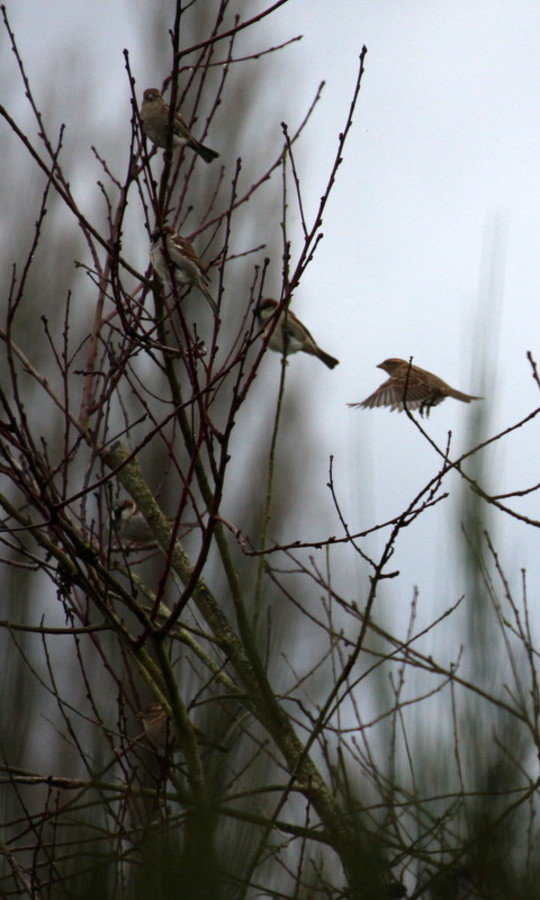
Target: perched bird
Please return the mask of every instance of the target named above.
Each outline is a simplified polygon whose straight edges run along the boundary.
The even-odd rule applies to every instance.
[[[291,311],[288,309],[283,311],[268,343],[269,348],[286,355],[302,351],[318,358],[328,367],[332,369],[340,362],[322,350],[318,347],[309,331]],[[267,298],[260,301],[256,308],[256,314],[261,325],[268,331],[272,326],[272,319],[279,304],[275,300]]]
[[[155,543],[155,537],[145,519],[138,508],[137,504],[131,499],[128,498],[113,507],[112,514],[112,523],[119,538],[123,542],[128,542],[138,544],[142,544]]]
[[[154,88],[149,88],[144,91],[140,114],[143,130],[147,138],[153,143],[159,147],[167,149],[169,134],[169,106],[163,99],[160,91]],[[205,146],[194,138],[180,113],[176,111],[172,120],[172,131],[170,147],[186,146],[192,148],[207,164],[220,155],[217,152]]]
[[[463,393],[454,389],[442,380],[433,374],[404,360],[391,358],[386,360],[377,366],[387,372],[391,376],[374,393],[361,402],[348,404],[351,408],[389,406],[391,410],[415,409],[419,408],[421,416],[425,410],[427,416],[431,407],[439,404],[447,397],[452,397],[467,403],[481,398],[476,396]]]
[[[157,275],[167,283],[171,283],[171,274],[179,287],[194,285],[204,294],[213,311],[217,314],[217,306],[205,283],[208,278],[206,268],[196,254],[188,240],[180,236],[171,226],[165,225],[160,229],[156,229],[151,235],[150,255],[152,266]]]
[[[135,502],[128,498],[113,507],[112,514],[112,523],[119,538],[122,542],[142,545],[156,543],[156,538]],[[194,525],[186,522],[183,534],[178,533],[177,538],[182,538]],[[167,521],[170,527],[175,523],[167,516]]]
[[[175,733],[171,720],[160,703],[152,703],[141,710],[136,716],[142,723],[146,739],[157,749],[174,753],[178,751]],[[192,726],[198,743],[202,746],[213,747],[223,752],[227,752],[227,749],[217,743],[212,741],[197,727]]]

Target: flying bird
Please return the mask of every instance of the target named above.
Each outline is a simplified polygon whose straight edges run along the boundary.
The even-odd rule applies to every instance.
[[[160,278],[167,283],[171,283],[171,274],[176,285],[182,288],[188,286],[194,285],[204,294],[214,313],[217,313],[217,305],[205,282],[208,278],[206,268],[198,257],[189,241],[178,234],[171,226],[166,225],[157,229],[151,234],[150,257],[153,269]]]
[[[419,409],[422,416],[425,410],[427,417],[432,406],[438,405],[448,396],[467,403],[481,398],[458,391],[451,387],[439,377],[404,360],[391,358],[386,360],[377,366],[387,372],[391,376],[382,385],[362,402],[347,404],[353,408],[371,408],[387,406],[392,410],[410,410]]]
[[[163,99],[160,91],[154,88],[149,88],[144,91],[140,114],[143,131],[148,139],[157,146],[166,149],[168,148],[170,107]],[[217,152],[205,146],[194,138],[180,113],[175,111],[172,121],[171,147],[187,146],[194,150],[207,164],[214,159],[219,156]]]
[[[304,324],[288,309],[282,311],[268,343],[271,349],[283,355],[287,355],[301,351],[319,358],[328,368],[333,369],[340,362],[319,347]],[[267,298],[260,300],[256,308],[256,314],[261,325],[265,328],[265,332],[269,331],[273,324],[272,320],[279,305],[275,300]]]

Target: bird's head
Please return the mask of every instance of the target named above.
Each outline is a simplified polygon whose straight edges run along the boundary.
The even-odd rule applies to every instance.
[[[271,318],[279,304],[275,300],[268,298],[259,300],[255,312],[260,322],[265,323]]]
[[[139,711],[136,715],[137,718],[143,721],[158,720],[165,717],[166,713],[160,703],[151,703]]]
[[[166,225],[164,226],[155,228],[150,235],[150,241],[153,246],[157,244],[161,240],[174,232],[174,229],[170,226]]]
[[[112,522],[117,526],[122,520],[127,518],[136,511],[136,505],[134,501],[126,498],[124,501],[115,505],[112,509]]]
[[[154,103],[162,99],[161,93],[158,89],[154,88],[149,88],[144,91],[143,96],[143,102],[148,103]]]
[[[387,372],[391,376],[396,375],[402,367],[409,365],[404,360],[396,358],[390,358],[377,365],[377,367],[382,369]]]

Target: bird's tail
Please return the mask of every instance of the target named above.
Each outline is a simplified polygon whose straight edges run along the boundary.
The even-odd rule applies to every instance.
[[[193,139],[188,142],[188,146],[189,146],[207,163],[212,162],[215,158],[219,157],[219,153]]]
[[[454,389],[451,389],[448,393],[448,395],[454,398],[463,402],[468,403],[474,400],[484,399],[478,396],[473,395],[469,395]]]
[[[339,360],[338,360],[317,347],[315,354],[328,368],[332,369],[339,364]]]
[[[200,289],[206,298],[214,313],[217,314],[218,310],[217,305],[209,290],[201,278],[198,283]]]

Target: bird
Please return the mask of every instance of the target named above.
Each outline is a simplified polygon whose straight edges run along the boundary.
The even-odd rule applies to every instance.
[[[135,715],[142,723],[146,739],[158,750],[176,753],[179,749],[172,722],[170,718],[160,703],[151,703]],[[209,739],[198,727],[193,725],[193,730],[198,743],[202,746],[215,748],[223,752],[227,752],[227,748]]]
[[[457,391],[437,376],[402,359],[390,358],[376,366],[387,372],[391,376],[362,402],[347,404],[353,408],[373,408],[383,406],[389,406],[391,410],[419,409],[422,416],[425,410],[427,417],[432,406],[438,405],[447,397],[452,397],[466,403],[483,398]]]
[[[120,540],[124,542],[141,545],[156,543],[156,537],[135,502],[127,497],[124,501],[115,505],[112,510],[112,524]],[[189,530],[195,525],[187,523],[181,527]],[[172,528],[174,521],[166,516],[168,525]],[[177,535],[177,539],[183,537],[187,531]]]
[[[136,503],[131,499],[126,499],[113,507],[111,519],[116,532],[120,540],[136,544],[147,544],[156,542],[155,536],[139,509]]]
[[[214,313],[217,313],[217,305],[205,282],[208,278],[206,268],[198,257],[189,241],[178,234],[173,227],[166,225],[153,231],[150,238],[150,257],[152,266],[155,272],[164,282],[171,283],[171,274],[179,287],[194,285],[204,294]]]
[[[166,150],[169,146],[169,133],[170,107],[163,99],[160,91],[155,88],[149,88],[144,91],[140,114],[143,131],[148,139],[157,146]],[[174,148],[186,145],[192,149],[207,163],[218,157],[219,153],[201,143],[194,138],[180,113],[175,111],[172,121],[170,141],[170,146]]]
[[[280,313],[278,322],[268,342],[268,346],[275,351],[285,355],[302,351],[318,358],[329,368],[333,369],[340,361],[319,348],[309,331],[297,317],[288,308]],[[256,308],[256,316],[267,333],[272,326],[275,312],[279,305],[275,300],[267,298],[259,301]]]

